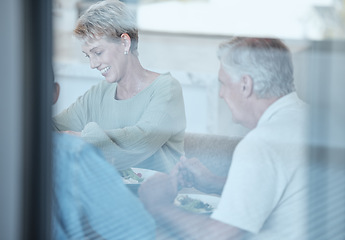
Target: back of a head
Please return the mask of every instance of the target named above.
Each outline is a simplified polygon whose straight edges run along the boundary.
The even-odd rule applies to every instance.
[[[119,41],[123,33],[127,33],[131,39],[131,46],[130,50],[137,56],[138,33],[138,29],[136,25],[136,21],[134,16],[131,12],[129,8],[122,2],[118,0],[104,0],[96,3],[90,6],[80,17],[74,30],[74,35],[79,39],[85,41],[89,41],[96,40],[101,38],[105,38],[109,40],[115,41]]]
[[[51,76],[53,88],[53,92],[52,96],[53,94],[52,104],[54,105],[57,101],[59,97],[60,89],[60,85],[56,82],[55,81],[55,76],[54,71],[52,66],[51,69]]]
[[[218,52],[218,56],[225,70],[236,79],[239,80],[242,75],[249,75],[252,79],[254,83],[254,93],[260,98],[264,98],[281,97],[295,90],[294,84],[292,59],[290,51],[284,43],[278,39],[241,37],[236,37],[227,42],[221,44]]]

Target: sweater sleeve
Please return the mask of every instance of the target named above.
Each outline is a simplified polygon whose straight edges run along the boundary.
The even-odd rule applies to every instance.
[[[92,119],[92,116],[98,114],[97,108],[93,107],[96,103],[96,101],[99,102],[97,99],[99,95],[102,90],[104,84],[102,82],[94,86],[90,89],[83,95],[78,98],[73,104],[63,111],[57,115],[53,117],[53,129],[57,131],[65,131],[69,130],[72,131],[81,132],[84,128],[87,123]]]
[[[101,149],[107,160],[120,170],[135,166],[150,157],[161,148],[167,148],[174,149],[178,144],[183,145],[183,141],[185,126],[185,115],[184,104],[181,86],[176,79],[168,81],[165,78],[163,82],[150,93],[150,100],[147,105],[145,110],[136,124],[121,128],[104,130],[96,122],[91,122],[86,125],[82,132],[82,136],[86,141],[95,145]]]

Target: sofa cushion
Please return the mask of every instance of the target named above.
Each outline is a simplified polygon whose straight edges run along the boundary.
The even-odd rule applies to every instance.
[[[226,176],[231,163],[233,153],[236,146],[242,138],[238,137],[231,137],[219,135],[211,134],[205,134],[186,132],[185,135],[185,140],[184,144],[185,148],[185,154],[187,158],[197,157],[206,167],[216,174],[222,176]]]

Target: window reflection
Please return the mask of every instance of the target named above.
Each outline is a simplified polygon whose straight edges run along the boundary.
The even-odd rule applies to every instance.
[[[148,69],[161,72],[170,71],[180,81],[184,93],[187,122],[187,132],[224,135],[232,137],[244,137],[248,130],[232,122],[231,112],[218,96],[218,85],[217,76],[219,65],[216,53],[219,44],[233,35],[265,37],[273,36],[283,39],[292,51],[295,70],[295,80],[297,91],[300,97],[312,106],[310,114],[310,160],[318,162],[310,173],[310,212],[312,220],[310,227],[310,239],[326,239],[326,235],[320,233],[334,232],[340,222],[344,222],[344,209],[344,188],[335,186],[344,186],[344,124],[345,120],[343,106],[344,98],[341,91],[344,87],[342,78],[343,74],[345,26],[345,0],[276,1],[182,0],[131,0],[126,2],[135,14],[139,28],[139,58]],[[77,17],[94,1],[54,0],[54,27],[55,39],[54,64],[56,79],[62,87],[60,99],[54,109],[55,114],[67,107],[79,96],[102,78],[98,73],[89,69],[88,63],[81,54],[79,43],[72,38],[72,30]]]

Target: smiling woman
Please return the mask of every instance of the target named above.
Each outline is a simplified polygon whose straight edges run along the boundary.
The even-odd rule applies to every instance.
[[[168,73],[161,74],[144,69],[138,58],[138,30],[133,16],[124,3],[117,0],[109,0],[97,3],[91,6],[78,20],[74,33],[77,38],[81,40],[83,53],[89,58],[91,68],[99,70],[106,79],[93,87],[68,108],[54,117],[54,128],[59,131],[67,131],[72,134],[79,135],[85,140],[100,148],[108,161],[120,170],[135,167],[147,168],[165,172],[169,171],[178,160],[183,151],[183,144],[185,128],[185,113],[181,85]]]

